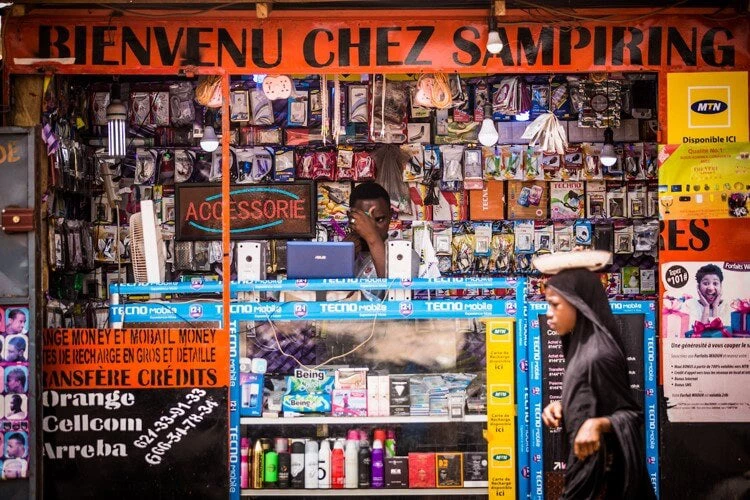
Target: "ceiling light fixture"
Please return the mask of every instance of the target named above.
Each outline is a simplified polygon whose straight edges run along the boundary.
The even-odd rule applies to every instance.
[[[492,113],[492,106],[488,104],[484,108],[484,117],[478,136],[479,141],[483,146],[490,147],[496,144],[499,138],[499,134],[496,126],[493,120]]]
[[[497,29],[497,24],[493,14],[489,21],[489,30],[487,42],[486,47],[488,52],[492,54],[498,54],[502,50],[504,45],[500,38],[499,33]]]
[[[599,158],[602,164],[607,167],[613,166],[617,161],[617,156],[614,148],[613,131],[611,127],[607,127],[604,132],[604,145],[600,153]]]
[[[492,54],[497,54],[502,50],[504,45],[500,38],[497,26],[495,6],[494,1],[491,0],[490,15],[488,22],[488,35],[486,47],[487,51]]]
[[[126,133],[127,109],[121,101],[121,90],[119,82],[115,81],[111,89],[110,102],[106,109],[106,116],[108,128],[108,138],[107,143],[108,149],[108,153],[111,157],[120,158],[125,157],[127,148]]]
[[[200,140],[200,147],[207,152],[213,152],[219,147],[219,139],[216,134],[213,126],[214,118],[212,111],[207,111],[206,116],[203,134]]]

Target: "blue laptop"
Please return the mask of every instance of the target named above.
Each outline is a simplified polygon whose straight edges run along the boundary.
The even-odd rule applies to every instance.
[[[355,258],[353,242],[325,242],[303,241],[288,241],[287,246],[287,279],[345,278],[355,278]]]

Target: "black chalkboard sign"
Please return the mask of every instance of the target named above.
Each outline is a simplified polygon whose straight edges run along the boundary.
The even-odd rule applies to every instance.
[[[227,388],[152,389],[102,391],[43,391],[44,466],[44,490],[46,499],[115,499],[188,498],[225,500],[228,496],[228,451]]]
[[[228,403],[229,368],[227,335],[221,330],[190,328],[119,329],[52,329],[44,331],[42,413],[45,499],[131,499],[172,498],[227,499],[229,494]]]

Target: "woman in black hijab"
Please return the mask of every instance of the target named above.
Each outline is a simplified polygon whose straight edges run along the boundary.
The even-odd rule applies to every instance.
[[[562,499],[649,499],[655,497],[644,462],[644,445],[641,426],[643,421],[640,405],[635,401],[628,379],[626,361],[616,322],[610,308],[607,296],[597,275],[585,269],[567,269],[549,278],[546,292],[548,325],[561,336],[566,365],[563,381],[562,400],[550,403],[543,411],[542,417],[544,424],[554,429],[562,425],[569,449]]]

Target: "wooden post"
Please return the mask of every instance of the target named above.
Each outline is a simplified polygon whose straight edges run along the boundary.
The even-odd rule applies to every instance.
[[[10,122],[8,125],[24,127],[33,127],[41,122],[41,113],[44,94],[44,75],[16,75],[13,79],[11,86],[13,94]]]
[[[272,4],[269,2],[258,2],[255,4],[256,10],[256,14],[257,18],[262,19],[267,19],[272,11]]]

